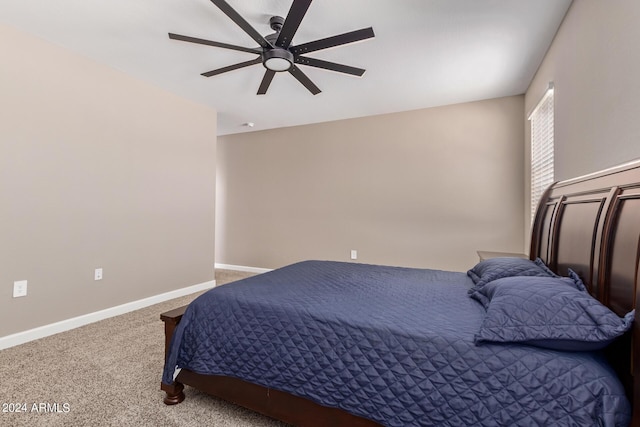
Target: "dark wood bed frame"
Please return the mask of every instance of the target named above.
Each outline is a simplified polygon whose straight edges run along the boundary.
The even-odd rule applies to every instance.
[[[530,259],[540,257],[555,272],[565,276],[569,267],[578,273],[593,295],[621,316],[636,307],[640,296],[639,282],[640,238],[640,160],[582,177],[556,183],[547,190],[540,201],[531,234]],[[380,426],[374,422],[337,409],[322,406],[303,398],[233,378],[197,374],[183,368],[171,386],[161,385],[166,394],[164,401],[168,405],[180,403],[184,399],[183,386],[185,384],[215,396],[288,423],[301,426],[336,426],[353,427]],[[640,321],[636,321],[631,331],[607,348],[607,355],[625,387],[633,408],[632,426],[640,426]],[[174,329],[179,322],[186,306],[162,314],[161,318],[165,323],[165,348],[167,352]]]

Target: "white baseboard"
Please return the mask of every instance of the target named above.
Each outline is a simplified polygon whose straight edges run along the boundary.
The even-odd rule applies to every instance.
[[[257,273],[263,273],[268,272],[273,270],[271,269],[261,268],[245,266],[234,265],[215,263],[214,268],[219,269],[224,269],[231,270],[248,272]]]
[[[6,336],[0,338],[0,350],[59,333],[102,320],[147,307],[156,304],[212,288],[216,286],[215,280],[168,292],[139,300],[127,303],[106,309],[43,326]]]

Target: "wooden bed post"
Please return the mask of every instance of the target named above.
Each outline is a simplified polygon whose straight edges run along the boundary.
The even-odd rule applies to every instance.
[[[186,305],[178,308],[161,314],[160,318],[164,322],[165,328],[165,364],[167,359],[170,345],[175,329],[182,317],[187,307]],[[172,385],[161,384],[161,390],[165,391],[166,395],[163,400],[166,405],[174,405],[182,402],[186,398],[183,391],[184,387],[182,383],[175,381]]]

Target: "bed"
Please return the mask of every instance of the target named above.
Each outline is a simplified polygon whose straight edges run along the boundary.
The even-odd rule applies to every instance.
[[[165,367],[161,384],[166,405],[182,402],[184,384],[280,420],[300,426],[517,425],[640,425],[640,362],[634,363],[640,329],[633,320],[638,293],[640,246],[640,162],[636,162],[552,185],[541,199],[532,229],[529,260],[508,258],[483,261],[466,273],[324,261],[305,261],[210,290],[188,305],[160,315],[165,324]],[[508,323],[528,312],[539,313],[535,303],[557,311],[560,325],[530,325],[533,314],[517,325]],[[598,319],[596,329],[585,328],[584,317],[564,317],[564,309],[584,304],[588,318]]]

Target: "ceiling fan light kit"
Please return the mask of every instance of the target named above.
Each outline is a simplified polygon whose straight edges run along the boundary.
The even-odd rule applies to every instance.
[[[294,60],[294,55],[287,50],[279,48],[273,48],[275,49],[265,50],[262,55],[262,59],[264,67],[270,70],[277,72],[287,71],[293,66]]]
[[[294,0],[286,18],[274,15],[270,20],[270,26],[276,32],[266,36],[262,36],[224,0],[210,0],[216,6],[232,20],[254,40],[258,43],[259,48],[248,48],[209,40],[169,33],[169,38],[176,40],[206,45],[260,55],[257,58],[203,73],[204,77],[209,77],[230,71],[261,63],[266,70],[257,93],[259,95],[265,94],[275,74],[287,71],[312,93],[316,95],[322,91],[295,65],[299,64],[356,76],[362,76],[366,70],[359,68],[303,56],[304,54],[375,37],[371,27],[313,41],[295,46],[291,45],[292,40],[312,1],[313,0]]]

